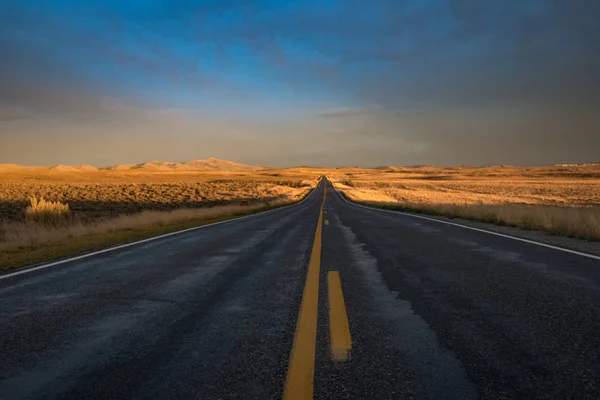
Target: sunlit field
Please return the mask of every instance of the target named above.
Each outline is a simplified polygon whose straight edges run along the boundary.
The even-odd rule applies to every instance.
[[[299,201],[318,183],[318,172],[295,169],[239,172],[225,171],[180,171],[174,172],[130,171],[106,171],[76,172],[36,169],[20,171],[7,171],[0,174],[0,266],[16,266],[132,240],[157,234],[247,214]]]
[[[163,233],[247,214],[295,202],[303,198],[317,183],[320,176],[327,175],[337,189],[351,200],[379,207],[453,217],[543,231],[556,234],[600,241],[600,166],[574,167],[537,167],[527,168],[505,167],[472,168],[462,167],[415,167],[347,168],[332,169],[312,168],[266,169],[247,171],[174,171],[120,170],[83,171],[39,169],[17,169],[0,171],[0,267],[24,265]]]
[[[600,167],[596,166],[568,167],[537,167],[527,168],[505,167],[471,168],[452,167],[444,168],[422,167],[391,167],[374,170],[342,169],[331,172],[330,177],[336,188],[350,199],[380,207],[400,209],[474,220],[529,229],[535,229],[557,234],[596,240],[600,240]]]
[[[132,172],[105,171],[68,173],[39,170],[34,172],[0,173],[0,220],[18,221],[23,219],[25,210],[31,196],[48,200],[68,203],[74,217],[84,221],[98,218],[134,213],[146,210],[165,211],[182,207],[195,208],[235,204],[239,205],[262,204],[292,200],[309,185],[316,174],[304,174],[292,171],[282,172],[273,171],[267,172]]]

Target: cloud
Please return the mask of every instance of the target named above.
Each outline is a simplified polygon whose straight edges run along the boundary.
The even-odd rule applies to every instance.
[[[370,112],[373,110],[366,108],[357,108],[339,107],[337,108],[332,108],[321,111],[318,115],[325,117],[331,117],[340,118],[357,116],[365,114]]]
[[[0,122],[6,122],[26,120],[34,119],[37,117],[29,111],[24,109],[17,108],[6,106],[2,107],[0,103]]]
[[[600,150],[598,110],[600,106],[600,24],[599,1],[527,0],[517,2],[466,0],[389,0],[324,2],[313,0],[298,3],[263,1],[197,2],[184,0],[143,2],[77,2],[66,6],[61,2],[49,2],[42,8],[29,1],[5,0],[0,19],[0,136],[16,135],[14,126],[29,121],[49,121],[69,132],[86,132],[90,141],[119,132],[136,138],[140,131],[156,138],[168,138],[175,148],[182,149],[195,134],[203,138],[213,135],[233,138],[243,143],[268,139],[277,150],[267,156],[285,163],[286,154],[306,157],[302,165],[321,158],[314,148],[313,134],[318,131],[321,144],[337,164],[452,163],[552,163],[557,160],[586,161]],[[55,134],[32,122],[27,132],[41,137]],[[327,108],[338,103],[347,107]]]

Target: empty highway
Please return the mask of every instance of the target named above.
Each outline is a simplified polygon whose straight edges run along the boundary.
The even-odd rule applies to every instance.
[[[235,399],[529,399],[537,398],[596,399],[600,396],[600,259],[425,219],[361,207],[345,201],[325,179],[315,191],[300,204],[233,221],[205,227],[34,270],[0,274],[0,399],[144,399],[148,398]]]

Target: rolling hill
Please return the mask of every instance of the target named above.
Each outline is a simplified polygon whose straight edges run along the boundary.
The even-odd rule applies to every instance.
[[[252,166],[231,161],[214,158],[194,160],[185,163],[173,162],[168,162],[154,161],[137,164],[124,164],[106,168],[106,169],[129,170],[141,170],[164,171],[190,171],[209,170],[232,171],[244,171],[264,169],[264,167]]]
[[[106,171],[121,171],[134,170],[157,171],[252,171],[266,169],[266,167],[248,165],[231,161],[214,158],[203,159],[199,159],[186,162],[171,162],[153,161],[136,164],[120,164],[112,166],[98,168],[90,165],[59,165],[40,167],[23,166],[15,164],[0,164],[0,171],[12,172],[14,171],[35,169],[40,170],[46,170],[60,172],[87,172],[103,170]]]

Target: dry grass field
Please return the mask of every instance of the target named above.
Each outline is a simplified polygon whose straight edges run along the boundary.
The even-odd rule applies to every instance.
[[[387,167],[369,170],[363,169],[338,169],[329,174],[337,189],[343,192],[349,199],[377,206],[474,220],[529,229],[535,229],[557,234],[600,241],[600,166],[573,167],[537,167],[527,168],[505,167],[472,168],[460,167],[437,168],[429,167]]]
[[[68,203],[72,213],[78,220],[89,221],[104,217],[112,217],[149,210],[162,211],[185,207],[189,208],[208,207],[235,204],[239,205],[266,204],[292,200],[305,188],[311,185],[315,175],[275,172],[262,173],[204,172],[125,172],[109,171],[65,173],[52,171],[35,171],[37,172],[0,173],[0,221],[18,221],[24,219],[24,212],[32,196],[47,200]]]
[[[153,171],[119,170],[79,171],[29,168],[0,171],[0,267],[12,267],[64,256],[128,241],[259,211],[298,201],[314,188],[319,178],[319,173],[301,169],[244,171]]]
[[[451,167],[444,168],[422,167],[341,168],[337,169],[305,168],[241,170],[236,171],[151,169],[19,168],[11,166],[0,170],[0,268],[30,264],[246,214],[297,201],[314,188],[320,176],[326,175],[343,194],[352,200],[380,207],[454,217],[544,231],[556,234],[600,241],[600,166],[542,167],[523,168],[509,167],[489,167],[485,168]]]

